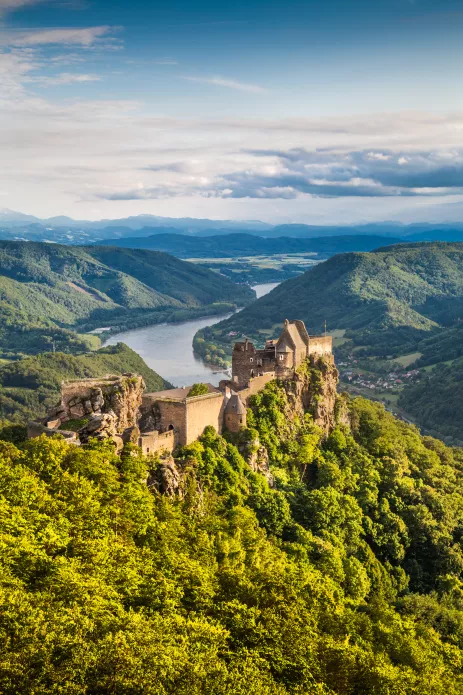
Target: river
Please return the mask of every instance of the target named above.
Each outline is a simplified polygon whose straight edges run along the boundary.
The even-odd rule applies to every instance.
[[[208,366],[199,358],[195,356],[192,347],[193,337],[199,329],[215,324],[231,315],[227,314],[188,321],[176,324],[160,324],[119,333],[113,335],[103,344],[111,345],[121,342],[125,343],[142,357],[147,365],[175,386],[182,386],[205,381],[217,385],[224,376],[224,371]],[[258,298],[270,292],[279,283],[266,283],[253,286]]]

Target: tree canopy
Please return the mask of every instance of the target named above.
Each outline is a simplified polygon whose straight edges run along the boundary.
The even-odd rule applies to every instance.
[[[222,437],[209,427],[199,440],[175,453],[181,483],[176,496],[160,496],[152,482],[164,464],[129,445],[118,458],[109,444],[94,443],[77,448],[58,438],[40,438],[17,444],[0,442],[0,691],[6,695],[50,693],[64,695],[115,693],[135,695],[247,694],[268,695],[456,695],[463,691],[462,477],[463,454],[395,419],[380,406],[359,398],[349,403],[351,428],[340,423],[325,442],[310,417],[286,418],[287,394],[275,381],[254,397],[248,415],[248,430]],[[243,457],[258,456],[264,446],[268,455],[268,475],[259,474]]]

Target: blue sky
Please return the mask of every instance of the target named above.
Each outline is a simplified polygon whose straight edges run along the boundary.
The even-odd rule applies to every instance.
[[[65,214],[80,218],[116,217],[141,213],[332,223],[386,219],[419,220],[463,219],[463,96],[461,72],[463,53],[463,8],[461,0],[363,0],[208,2],[195,0],[167,2],[117,2],[77,0],[0,0],[0,148],[4,165],[0,173],[0,206],[43,216]]]

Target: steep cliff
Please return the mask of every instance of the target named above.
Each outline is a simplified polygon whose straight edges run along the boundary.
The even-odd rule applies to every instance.
[[[306,412],[312,416],[315,424],[321,428],[326,437],[334,427],[340,416],[340,398],[337,393],[337,387],[339,375],[332,355],[324,355],[320,357],[314,356],[309,357],[307,361],[301,365],[292,378],[282,383],[287,394],[290,411],[286,413],[289,418],[300,417]]]

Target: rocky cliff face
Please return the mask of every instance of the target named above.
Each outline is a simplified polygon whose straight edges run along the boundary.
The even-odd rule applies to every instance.
[[[339,375],[332,355],[325,355],[321,357],[312,356],[297,371],[293,377],[284,383],[284,387],[287,393],[290,407],[294,414],[300,417],[306,412],[310,412],[315,422],[327,436],[334,427],[339,419],[344,417],[339,411],[339,397],[337,393],[337,387]]]
[[[55,427],[60,426],[66,428],[66,423],[74,423],[80,442],[85,443],[92,437],[99,439],[112,438],[119,450],[125,441],[132,441],[138,429],[137,424],[145,384],[142,377],[131,374],[125,374],[121,376],[108,376],[101,379],[89,379],[66,383],[62,384],[62,395],[61,402],[47,418],[48,423]]]

